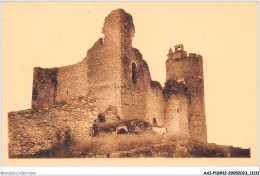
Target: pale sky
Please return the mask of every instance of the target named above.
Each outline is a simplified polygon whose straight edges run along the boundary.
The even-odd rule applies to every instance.
[[[103,35],[101,31],[105,18],[113,9],[122,8],[133,16],[136,31],[133,40],[133,46],[139,49],[149,66],[152,79],[159,81],[163,86],[166,76],[165,64],[169,48],[179,44],[184,44],[184,49],[189,53],[197,53],[203,55],[204,67],[206,113],[208,136],[208,142],[213,142],[219,144],[255,148],[257,143],[257,22],[257,2],[151,2],[73,2],[2,2],[2,90],[3,126],[7,121],[7,112],[21,110],[30,108],[32,91],[33,67],[56,67],[69,65],[81,61],[86,55],[88,49]]]

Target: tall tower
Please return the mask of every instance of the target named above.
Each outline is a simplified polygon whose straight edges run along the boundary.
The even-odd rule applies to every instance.
[[[123,118],[123,114],[121,106],[122,92],[122,83],[123,71],[122,67],[123,61],[122,61],[126,54],[132,51],[132,39],[134,32],[134,26],[132,16],[124,11],[123,9],[118,9],[112,11],[105,19],[104,25],[102,29],[102,33],[104,34],[104,39],[99,39],[89,51],[88,49],[87,58],[87,75],[88,85],[96,98],[97,98],[97,103],[98,113],[104,112],[110,105],[115,106],[118,110],[118,115]]]
[[[166,62],[166,82],[173,80],[183,84],[187,87],[188,91],[188,119],[189,133],[192,140],[205,143],[207,142],[207,133],[205,112],[204,91],[203,67],[202,56],[191,53],[187,56],[187,52],[184,50],[184,46],[181,44],[175,46],[175,51],[173,52],[171,47],[168,54],[168,58]]]

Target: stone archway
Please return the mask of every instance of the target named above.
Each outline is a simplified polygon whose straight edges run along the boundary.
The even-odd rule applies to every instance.
[[[127,131],[123,128],[122,128],[118,130],[117,134],[127,134]]]
[[[127,134],[128,132],[127,126],[118,126],[116,130],[117,132],[117,134]]]

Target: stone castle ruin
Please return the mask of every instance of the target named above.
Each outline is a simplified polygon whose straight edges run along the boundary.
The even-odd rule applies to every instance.
[[[182,44],[175,46],[174,51],[170,49],[167,56],[166,67],[166,80],[163,88],[159,82],[151,80],[149,68],[138,49],[132,47],[132,40],[135,30],[132,16],[122,9],[118,9],[113,11],[106,17],[102,31],[104,39],[100,38],[88,51],[86,57],[76,64],[57,68],[45,68],[35,67],[33,73],[33,84],[31,109],[8,113],[9,122],[9,156],[28,155],[47,149],[60,142],[65,140],[68,133],[76,140],[81,140],[93,133],[93,123],[97,124],[100,132],[123,134],[128,133],[139,133],[143,130],[150,129],[161,134],[165,133],[186,138],[203,143],[207,143],[207,134],[205,112],[203,69],[202,56],[193,53],[187,54]]]

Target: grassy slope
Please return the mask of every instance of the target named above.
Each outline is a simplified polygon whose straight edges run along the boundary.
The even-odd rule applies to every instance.
[[[63,145],[56,145],[51,150],[41,151],[32,156],[17,156],[22,157],[64,158],[93,157],[104,157],[119,158],[132,157],[136,158],[141,157],[168,157],[172,158],[185,157],[250,157],[250,149],[235,148],[231,146],[222,146],[214,144],[202,144],[193,142],[186,140],[180,140],[176,138],[169,136],[161,136],[154,134],[144,134],[140,135],[128,134],[121,135],[113,134],[102,134],[98,137],[90,137],[79,140],[75,142],[70,138],[64,141]]]

